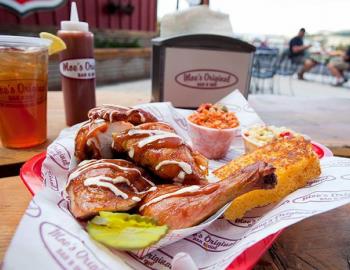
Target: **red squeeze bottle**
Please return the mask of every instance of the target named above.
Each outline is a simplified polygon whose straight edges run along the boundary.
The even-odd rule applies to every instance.
[[[61,52],[59,56],[60,60],[60,68],[62,87],[64,99],[66,118],[66,124],[70,126],[87,120],[87,114],[90,109],[96,107],[95,90],[95,67],[93,34],[89,30],[88,23],[79,21],[77,12],[76,3],[72,1],[71,8],[70,21],[61,21],[61,30],[58,31],[58,36],[66,43],[67,49]]]

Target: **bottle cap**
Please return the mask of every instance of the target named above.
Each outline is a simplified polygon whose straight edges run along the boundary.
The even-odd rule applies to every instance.
[[[89,27],[88,23],[80,21],[79,20],[77,9],[76,2],[72,2],[71,5],[70,21],[61,21],[61,30],[74,31],[90,32],[89,31]]]

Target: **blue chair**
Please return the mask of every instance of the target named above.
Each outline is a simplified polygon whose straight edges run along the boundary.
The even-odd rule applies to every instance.
[[[292,76],[298,71],[299,67],[299,65],[291,60],[289,57],[289,49],[288,49],[284,51],[283,51],[279,58],[278,63],[276,70],[276,75],[279,75],[277,90],[279,94],[280,92],[280,77],[288,77],[289,90],[292,96],[293,94],[294,96],[294,92],[292,84]]]
[[[258,48],[254,55],[252,69],[252,81],[251,92],[264,92],[266,88],[272,93],[274,93],[274,85],[273,78],[276,72],[277,63],[278,59],[278,49]],[[267,87],[264,85],[267,84]]]
[[[349,80],[347,81],[349,82],[347,82],[343,85],[349,85],[350,79],[350,70],[346,70],[345,72],[344,70],[344,75],[345,79]]]

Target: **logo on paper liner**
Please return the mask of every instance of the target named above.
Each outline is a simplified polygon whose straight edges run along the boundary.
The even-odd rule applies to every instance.
[[[255,113],[254,109],[248,104],[246,104],[245,106],[244,104],[243,110],[246,112],[251,113]]]
[[[97,270],[108,269],[106,265],[103,264],[89,248],[85,243],[76,236],[57,225],[49,222],[44,222],[40,224],[40,237],[43,242],[45,247],[49,253],[61,268],[66,269],[92,269]]]
[[[139,257],[134,254],[130,252],[126,253],[129,255],[134,259],[136,260],[145,266],[150,269],[162,269],[164,268],[171,269],[171,261],[172,257],[166,253],[159,249],[159,250],[149,253],[142,257]]]
[[[58,181],[57,177],[53,174],[51,170],[47,169],[45,170],[43,170],[43,177],[45,186],[47,186],[51,188],[52,190],[57,191],[58,191]]]
[[[239,218],[235,220],[235,222],[230,221],[228,220],[229,223],[234,226],[242,228],[247,228],[252,227],[255,223],[261,219],[261,217],[242,217],[244,218]]]
[[[196,69],[194,70],[190,70],[182,72],[176,75],[174,79],[176,83],[185,87],[197,89],[208,90],[212,90],[226,88],[233,86],[239,82],[238,77],[234,74],[226,71],[214,69]]]
[[[350,174],[346,174],[348,175],[342,175],[341,178],[345,180],[350,180]]]
[[[71,157],[71,156],[67,148],[61,144],[56,142],[56,143],[52,145],[48,148],[48,152],[47,154],[50,158],[53,161],[61,168],[64,170],[68,170],[69,168]]]
[[[40,216],[42,211],[41,210],[41,209],[38,204],[34,201],[34,199],[33,198],[29,204],[28,208],[26,209],[25,214],[28,216],[33,217],[35,218]]]
[[[184,240],[191,242],[206,250],[206,251],[213,252],[220,252],[225,251],[231,248],[238,241],[235,239],[231,239],[216,235],[209,232],[205,230],[204,230],[189,236],[191,237],[184,238]]]
[[[293,200],[294,203],[298,203],[321,202],[332,202],[350,199],[350,190],[343,190],[339,191],[317,191],[297,198]]]
[[[321,176],[308,182],[305,188],[307,188],[315,186],[325,182],[336,180],[336,177],[329,175],[325,175],[327,176]]]
[[[331,160],[326,160],[328,161],[324,163],[323,164],[321,160],[322,167],[323,169],[327,168],[338,167],[349,167],[350,165],[350,161],[349,159],[345,159],[335,158]]]
[[[185,131],[188,131],[188,125],[186,119],[181,115],[174,110],[172,115],[174,120],[177,125],[178,126]]]
[[[58,208],[60,209],[71,217],[71,214],[69,210],[68,211],[69,207],[69,202],[65,199],[61,199],[57,204]],[[62,197],[62,194],[61,195]]]
[[[280,212],[276,214],[271,217],[262,220],[252,227],[252,229],[244,236],[248,237],[247,236],[260,231],[266,228],[267,227],[280,223],[281,221],[306,218],[311,215],[315,214],[319,212],[318,210],[313,210],[293,209],[288,209],[290,210],[285,210]]]

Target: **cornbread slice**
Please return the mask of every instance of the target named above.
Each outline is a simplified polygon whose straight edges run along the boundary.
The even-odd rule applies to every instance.
[[[277,185],[274,189],[268,190],[254,190],[235,199],[224,215],[226,219],[233,220],[243,217],[246,212],[256,207],[266,205],[280,200],[284,197],[297,189],[306,185],[308,181],[319,176],[321,172],[318,156],[313,152],[311,143],[302,137],[297,137],[293,138],[282,138],[264,146],[259,148],[253,152],[239,157],[213,172],[218,178],[223,179],[243,168],[257,161],[263,161],[273,165],[276,169],[277,181]]]

